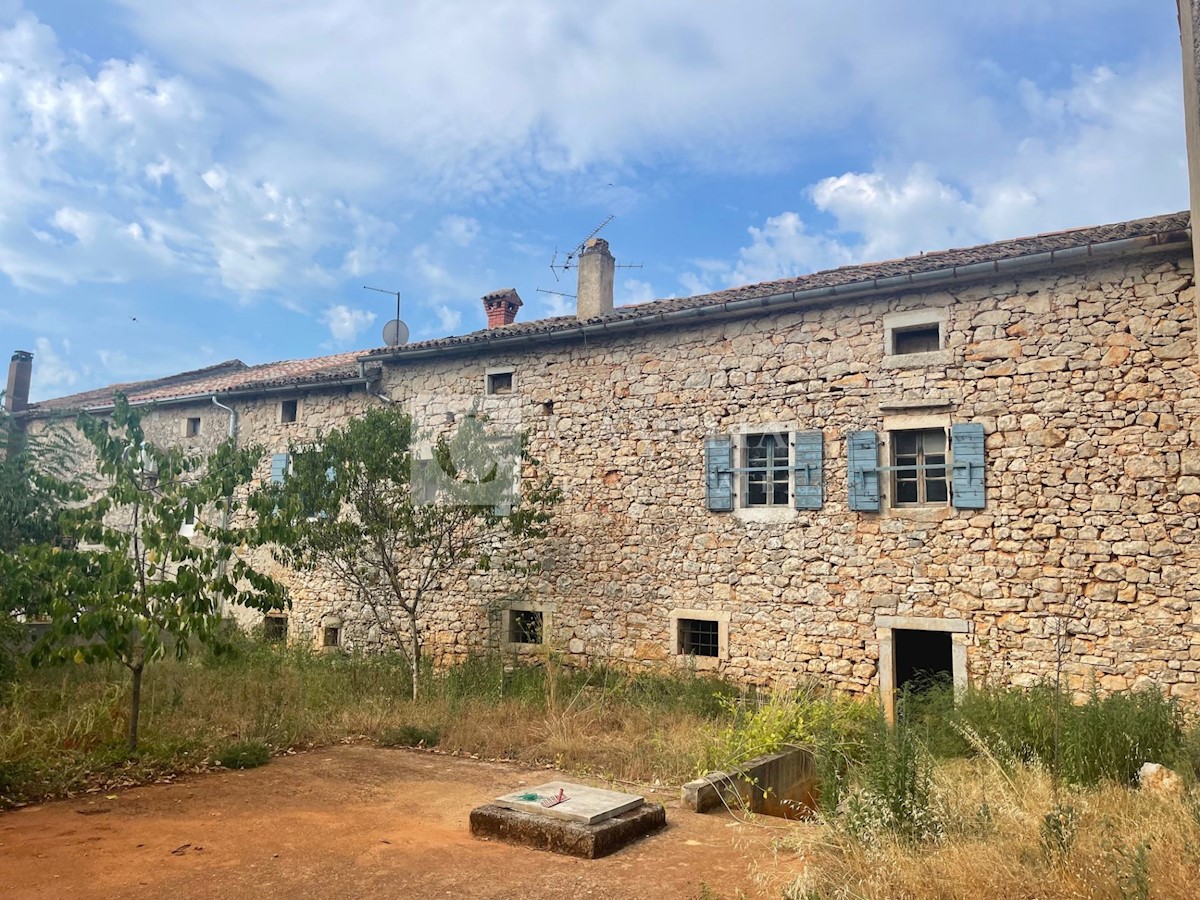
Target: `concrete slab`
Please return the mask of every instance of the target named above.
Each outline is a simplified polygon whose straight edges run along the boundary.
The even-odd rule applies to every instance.
[[[639,806],[592,825],[553,818],[541,814],[505,808],[492,804],[476,808],[470,814],[470,831],[473,836],[482,840],[494,840],[525,847],[588,859],[594,859],[606,856],[634,841],[665,826],[666,816],[662,804],[644,802]]]
[[[589,787],[560,781],[555,781],[503,795],[492,802],[497,807],[588,825],[597,824],[643,805],[645,801],[641,796]],[[548,806],[543,802],[561,795],[567,798],[562,802]]]

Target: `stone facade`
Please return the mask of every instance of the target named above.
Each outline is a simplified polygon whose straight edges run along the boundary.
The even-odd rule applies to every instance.
[[[930,294],[916,292],[789,313],[513,354],[386,367],[385,391],[426,421],[439,419],[447,398],[479,398],[487,367],[512,367],[515,387],[503,408],[532,437],[532,453],[549,464],[567,494],[543,580],[533,595],[554,603],[554,644],[575,660],[670,661],[672,612],[691,609],[728,620],[719,658],[698,660],[741,680],[764,682],[817,676],[856,691],[873,687],[889,617],[961,620],[968,675],[1027,681],[1053,672],[1060,616],[1065,621],[1067,670],[1080,684],[1094,676],[1106,690],[1153,681],[1191,695],[1200,669],[1200,551],[1193,543],[1200,503],[1194,303],[1190,254],[1176,252]],[[921,507],[854,513],[847,506],[845,438],[856,430],[890,431],[962,422],[980,422],[986,433],[986,508]],[[824,504],[820,510],[744,509],[719,514],[706,509],[703,451],[710,434],[815,430],[825,435]],[[508,590],[489,575],[436,615],[434,639],[446,654],[463,654],[485,642],[485,593]],[[886,353],[885,322],[906,311],[943,324],[944,349],[907,358]]]
[[[448,587],[424,617],[427,645],[442,662],[507,643],[505,606],[543,611],[544,639],[574,664],[602,660],[631,665],[697,665],[749,683],[786,683],[813,678],[859,693],[890,685],[901,633],[945,633],[955,679],[986,678],[1023,683],[1051,674],[1060,651],[1072,682],[1109,690],[1155,683],[1180,696],[1195,696],[1200,668],[1200,390],[1191,243],[1183,242],[1068,267],[1059,265],[923,291],[915,287],[707,321],[497,347],[383,358],[380,379],[369,386],[313,387],[225,401],[239,412],[239,438],[278,453],[386,399],[401,404],[434,436],[455,415],[478,407],[498,430],[521,431],[566,495],[543,553],[544,574],[522,584],[495,570]],[[899,492],[885,469],[880,511],[852,511],[848,501],[847,436],[874,431],[886,467],[900,432],[934,432],[976,422],[986,434],[984,508],[960,509],[947,501],[897,507]],[[818,509],[748,505],[740,472],[733,511],[711,511],[706,500],[705,440],[729,435],[737,449],[752,435],[821,432],[823,502]],[[290,640],[320,642],[324,625],[335,624],[342,647],[367,650],[380,644],[362,602],[326,576],[279,572],[263,555],[262,564],[291,587]],[[163,405],[146,418],[149,437],[204,448],[225,436],[229,415],[209,403]],[[681,622],[712,621],[715,656],[681,654]],[[930,328],[932,348],[897,354],[896,335]],[[279,423],[279,400],[299,398],[297,423]],[[510,372],[511,390],[489,396],[489,375]],[[185,437],[188,417],[201,418],[200,436]]]

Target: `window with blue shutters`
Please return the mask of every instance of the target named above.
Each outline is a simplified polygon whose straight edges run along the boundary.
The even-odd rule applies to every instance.
[[[277,453],[272,456],[271,465],[271,475],[270,479],[272,483],[282,483],[286,478],[288,473],[290,462],[290,456],[286,453]]]
[[[914,430],[890,432],[892,485],[892,505],[898,507],[933,506],[945,506],[949,498],[949,486],[947,474],[947,436],[944,428]]]
[[[771,506],[786,506],[789,502],[789,448],[786,434],[765,433],[744,435],[743,460],[742,500],[744,507]]]
[[[779,508],[793,507],[798,510],[813,510],[822,508],[824,497],[823,481],[824,443],[822,431],[792,432],[770,432],[710,437],[705,444],[705,474],[707,507],[714,511],[730,511],[734,509]]]

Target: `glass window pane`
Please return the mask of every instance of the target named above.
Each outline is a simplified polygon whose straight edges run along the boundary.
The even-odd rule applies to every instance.
[[[929,479],[926,484],[926,501],[930,503],[945,503],[948,499],[948,491],[946,479]]]

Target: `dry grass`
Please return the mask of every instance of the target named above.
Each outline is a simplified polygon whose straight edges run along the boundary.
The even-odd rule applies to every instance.
[[[725,688],[715,682],[684,676],[658,677],[520,669],[506,674],[500,661],[476,660],[427,681],[421,699],[413,703],[404,661],[390,657],[338,658],[249,646],[231,660],[162,661],[148,668],[143,693],[142,741],[139,752],[131,757],[124,748],[129,688],[124,669],[99,666],[29,671],[0,691],[0,805],[72,794],[88,788],[144,782],[171,773],[203,769],[227,746],[247,742],[266,744],[276,753],[356,739],[378,739],[408,727],[435,731],[441,750],[557,767],[628,781],[679,783],[689,778],[703,756],[720,707],[714,696]]]
[[[1053,900],[1057,898],[1195,898],[1200,892],[1200,808],[1196,797],[1155,795],[1111,783],[1061,794],[1059,808],[1073,810],[1059,819],[1061,826],[1047,830],[1047,817],[1056,807],[1050,776],[1039,767],[1019,767],[1011,776],[985,758],[946,761],[935,766],[934,806],[941,826],[939,838],[919,846],[880,835],[876,840],[856,838],[829,824],[807,826],[789,840],[805,873],[784,890],[785,897],[807,900],[850,898],[966,900]]]

